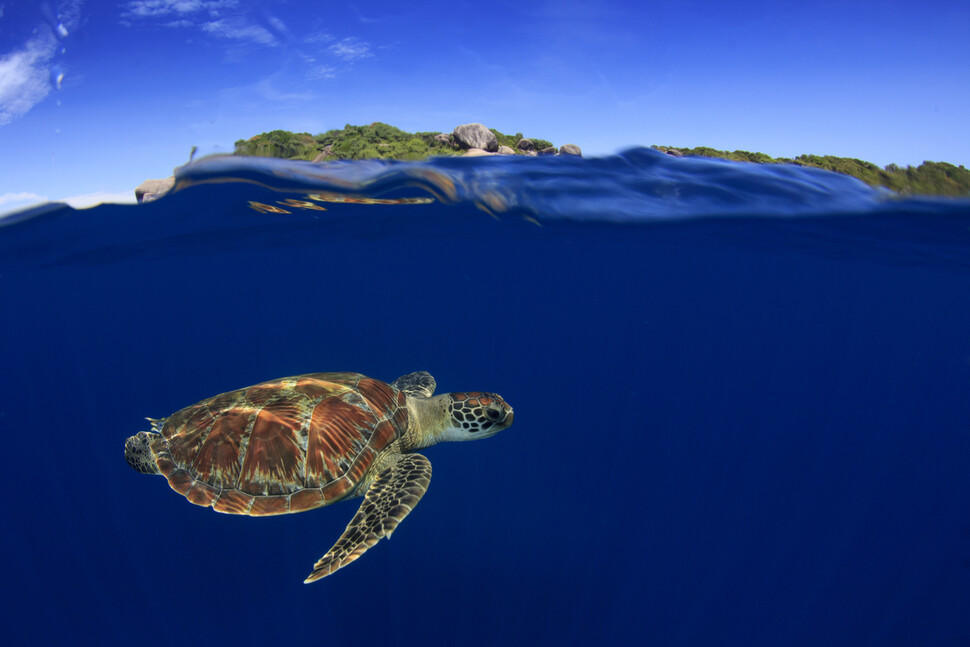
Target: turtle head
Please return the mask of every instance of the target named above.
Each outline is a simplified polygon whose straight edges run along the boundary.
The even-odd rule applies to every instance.
[[[459,392],[446,395],[448,422],[438,437],[441,441],[457,441],[474,440],[489,437],[509,427],[513,421],[513,409],[497,394],[485,392]]]

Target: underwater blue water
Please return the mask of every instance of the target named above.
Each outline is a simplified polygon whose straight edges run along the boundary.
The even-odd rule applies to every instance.
[[[0,397],[3,593],[0,645],[132,644],[517,645],[968,645],[970,629],[970,201],[897,199],[848,178],[815,170],[672,158],[646,149],[602,159],[451,159],[422,163],[297,164],[273,160],[207,159],[179,171],[177,191],[153,203],[77,211],[56,204],[0,219]],[[293,516],[258,518],[223,515],[189,504],[161,479],[137,474],[123,460],[123,440],[158,418],[214,394],[280,376],[319,371],[356,371],[388,381],[415,369],[433,372],[441,391],[498,391],[515,409],[515,425],[489,440],[428,448],[435,472],[428,493],[393,536],[338,573],[308,586],[301,581],[352,518],[356,501]]]

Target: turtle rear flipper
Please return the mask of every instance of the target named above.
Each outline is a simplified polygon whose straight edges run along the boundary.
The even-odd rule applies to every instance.
[[[410,513],[427,490],[431,476],[431,463],[421,454],[405,454],[395,464],[381,472],[367,491],[360,507],[337,542],[315,565],[311,574],[305,579],[305,583],[310,583],[326,576],[354,561],[382,538],[389,537],[400,522]]]

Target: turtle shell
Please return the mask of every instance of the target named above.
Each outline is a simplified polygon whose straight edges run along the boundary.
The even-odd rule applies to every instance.
[[[269,381],[209,398],[181,410],[159,423],[161,435],[152,442],[158,468],[172,488],[197,505],[210,506],[220,512],[258,516],[300,512],[333,503],[353,492],[367,474],[380,452],[401,436],[408,427],[406,394],[385,383],[356,373],[317,373]]]

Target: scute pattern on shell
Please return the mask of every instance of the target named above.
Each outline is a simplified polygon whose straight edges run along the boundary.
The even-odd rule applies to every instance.
[[[353,373],[317,373],[269,381],[209,398],[179,411],[166,419],[152,445],[160,472],[168,479],[170,486],[193,503],[231,514],[270,515],[304,511],[332,503],[346,496],[362,481],[379,453],[403,434],[409,421],[405,394],[381,381]]]

